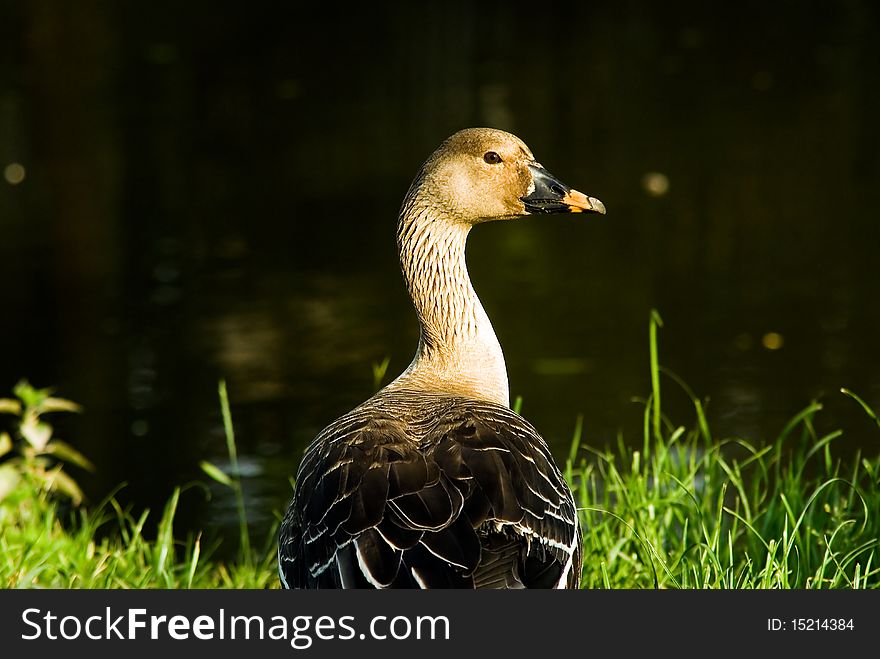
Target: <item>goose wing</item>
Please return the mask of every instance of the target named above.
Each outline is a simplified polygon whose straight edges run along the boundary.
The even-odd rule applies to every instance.
[[[580,576],[580,538],[574,500],[543,440],[530,424],[510,410],[494,404],[460,399],[450,401],[440,415],[431,409],[428,424],[370,410],[356,410],[325,429],[310,446],[300,467],[293,501],[283,521],[279,543],[279,569],[283,585],[296,588],[401,587],[502,587],[576,587]]]

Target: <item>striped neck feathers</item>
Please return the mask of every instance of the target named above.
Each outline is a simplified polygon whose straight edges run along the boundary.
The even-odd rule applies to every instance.
[[[473,288],[466,268],[465,245],[472,224],[456,220],[448,210],[426,201],[432,197],[411,189],[400,213],[397,238],[402,271],[420,323],[420,337],[415,357],[409,367],[390,385],[389,389],[412,389],[439,392],[485,400],[509,406],[508,380],[502,350],[489,320]]]

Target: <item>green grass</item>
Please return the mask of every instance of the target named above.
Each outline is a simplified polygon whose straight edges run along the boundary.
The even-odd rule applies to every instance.
[[[211,559],[219,544],[203,545],[201,533],[180,538],[174,534],[174,522],[181,496],[181,487],[175,488],[158,520],[148,510],[136,514],[122,507],[112,494],[92,509],[80,505],[72,514],[61,512],[70,507],[56,495],[57,488],[47,487],[45,476],[24,468],[14,488],[0,503],[0,588],[256,588],[277,587],[275,528],[271,529],[258,553],[253,550],[247,526],[235,445],[225,384],[221,381],[219,391],[232,473],[228,474],[204,461],[201,466],[208,476],[234,490],[240,521],[240,533],[237,560],[229,562]]]
[[[880,454],[840,459],[833,449],[842,432],[817,433],[815,421],[823,406],[813,402],[794,416],[771,444],[756,445],[740,438],[713,438],[702,403],[679,378],[659,365],[657,339],[660,317],[653,312],[649,328],[651,391],[643,406],[643,436],[635,449],[620,438],[617,446],[598,449],[585,445],[579,420],[564,469],[578,501],[584,528],[583,588],[879,588],[880,581]],[[177,537],[173,526],[182,490],[175,489],[158,519],[148,511],[136,513],[122,508],[112,495],[94,507],[78,506],[70,513],[47,463],[24,457],[5,461],[19,466],[0,504],[0,587],[165,588],[276,588],[274,528],[259,548],[253,546],[248,532],[229,405],[221,382],[221,404],[232,473],[202,462],[206,475],[234,490],[240,521],[237,560],[215,560],[216,545],[203,546],[200,534]],[[661,385],[681,388],[693,404],[693,420],[686,426],[670,421],[661,408]],[[880,447],[880,422],[876,413],[854,393],[842,390],[878,424],[877,442]],[[16,401],[0,399],[6,406],[9,414]],[[9,435],[0,438],[9,452]]]
[[[71,520],[63,519],[57,504],[44,493],[25,485],[0,508],[0,586],[8,588],[38,587],[61,588],[265,588],[278,579],[271,563],[274,558],[274,546],[264,554],[264,560],[251,562],[241,560],[231,563],[210,560],[214,547],[203,548],[200,536],[174,537],[173,526],[181,489],[175,489],[158,521],[150,528],[151,514],[147,510],[136,516],[121,508],[114,498],[109,499],[91,511],[79,509]],[[145,539],[145,530],[153,531],[154,539]]]
[[[613,449],[582,448],[578,426],[565,472],[573,486],[585,530],[582,587],[588,588],[880,588],[880,454],[867,459],[860,454],[845,462],[834,456],[833,443],[843,435],[839,430],[819,436],[814,422],[823,405],[814,402],[795,415],[772,443],[759,446],[740,438],[716,439],[712,434],[701,402],[676,375],[659,367],[656,332],[661,323],[655,311],[649,324],[652,393],[644,404],[643,443],[637,450],[621,442]],[[694,420],[690,428],[670,422],[661,410],[661,380],[682,388],[693,404]],[[878,417],[867,404],[849,391],[841,390],[856,401],[876,423]]]

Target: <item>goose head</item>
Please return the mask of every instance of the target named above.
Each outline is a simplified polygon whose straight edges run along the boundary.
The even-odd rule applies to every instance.
[[[605,208],[601,201],[573,189],[548,172],[535,158],[528,146],[516,136],[501,130],[486,128],[472,128],[457,132],[447,139],[426,162],[415,185],[423,191],[428,190],[434,204],[442,206],[446,216],[455,221],[471,225],[487,221],[513,219],[532,214],[581,212],[605,214]]]

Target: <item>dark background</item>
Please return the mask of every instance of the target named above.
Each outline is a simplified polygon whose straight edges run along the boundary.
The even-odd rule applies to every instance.
[[[261,533],[286,503],[302,449],[321,427],[373,393],[372,363],[391,358],[386,381],[410,363],[418,331],[398,271],[394,239],[397,208],[417,167],[446,136],[463,127],[486,124],[518,133],[552,173],[607,204],[607,217],[552,217],[479,227],[469,243],[469,269],[506,354],[512,393],[560,457],[565,455],[577,416],[583,414],[586,443],[641,442],[642,410],[630,399],[648,394],[647,322],[652,307],[664,317],[660,359],[706,397],[714,433],[764,441],[816,396],[827,405],[820,422],[847,430],[839,451],[877,450],[877,430],[838,389],[846,385],[880,408],[880,212],[880,12],[873,2],[529,2],[337,4],[3,0],[0,4],[0,326],[0,396],[24,376],[86,406],[84,416],[59,421],[59,433],[96,462],[97,475],[75,474],[94,500],[124,480],[122,499],[159,509],[174,485],[200,478],[200,458],[224,465],[225,448],[216,393],[218,378],[228,379],[253,528]],[[210,503],[196,492],[185,493],[180,523],[201,529],[225,525],[235,512],[222,488]],[[693,412],[668,382],[663,404],[677,422],[690,424]],[[11,163],[24,166],[25,180],[17,181]]]

